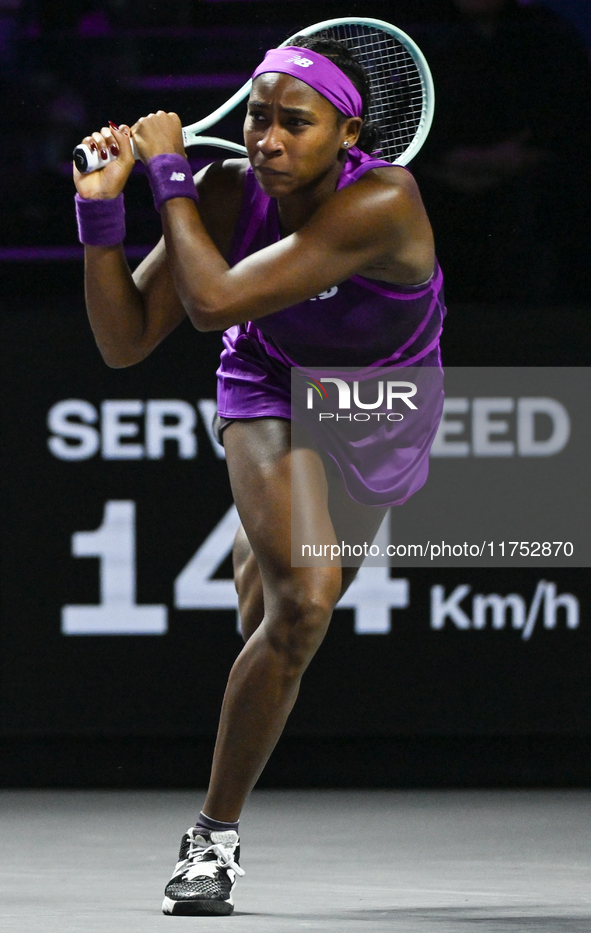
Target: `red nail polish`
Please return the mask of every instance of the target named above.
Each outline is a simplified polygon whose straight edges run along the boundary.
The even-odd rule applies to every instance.
[[[90,145],[90,150],[93,151],[93,152],[97,150],[97,146],[95,142],[91,140]]]
[[[108,154],[106,149],[102,149],[101,152],[101,157],[103,160],[107,160],[108,158]]]
[[[110,120],[108,122],[110,127],[116,130],[120,129],[119,128],[119,126]]]
[[[116,145],[112,145],[111,144],[110,149],[111,154],[115,157],[117,157],[119,153],[119,149]]]

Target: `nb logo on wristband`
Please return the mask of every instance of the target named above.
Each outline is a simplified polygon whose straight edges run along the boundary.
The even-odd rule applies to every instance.
[[[177,181],[181,182],[185,180],[185,174],[180,172],[173,172],[170,177],[170,181]]]

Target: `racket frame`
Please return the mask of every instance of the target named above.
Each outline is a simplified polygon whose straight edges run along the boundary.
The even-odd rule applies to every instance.
[[[343,17],[325,20],[299,30],[283,42],[279,47],[287,47],[296,37],[313,35],[327,29],[348,25],[373,27],[389,34],[403,45],[415,63],[420,78],[423,104],[421,117],[412,141],[402,153],[393,160],[392,164],[407,165],[419,151],[429,132],[433,118],[435,94],[432,76],[424,55],[411,37],[397,27],[380,19],[360,17]],[[187,147],[199,145],[226,149],[242,156],[247,156],[247,150],[243,145],[216,137],[200,135],[226,116],[249,95],[253,82],[249,78],[227,101],[201,120],[182,128],[183,144]],[[79,170],[87,172],[102,168],[114,158],[109,153],[109,159],[105,162],[100,160],[98,152],[91,152],[88,146],[82,144],[74,149],[74,160]]]

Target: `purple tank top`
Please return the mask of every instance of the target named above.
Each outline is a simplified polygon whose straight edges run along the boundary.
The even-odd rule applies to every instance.
[[[290,360],[294,365],[311,366],[420,365],[422,361],[437,365],[439,340],[445,313],[442,274],[437,264],[432,278],[422,286],[408,287],[367,279],[356,275],[313,298],[241,326],[241,331],[260,342],[270,355],[283,361]],[[250,167],[246,174],[242,205],[228,261],[233,266],[245,257],[282,238],[276,200],[269,197],[261,190]],[[390,163],[373,158],[355,148],[349,154],[337,186],[338,190],[355,182],[366,172],[374,168],[391,167]]]

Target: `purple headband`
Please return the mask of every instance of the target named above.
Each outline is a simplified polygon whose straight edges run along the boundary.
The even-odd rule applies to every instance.
[[[308,49],[297,47],[283,47],[267,51],[264,61],[256,68],[252,76],[253,80],[261,74],[271,72],[285,73],[297,78],[310,86],[327,99],[341,112],[348,117],[361,116],[363,108],[361,96],[349,78],[334,63],[324,56]]]

